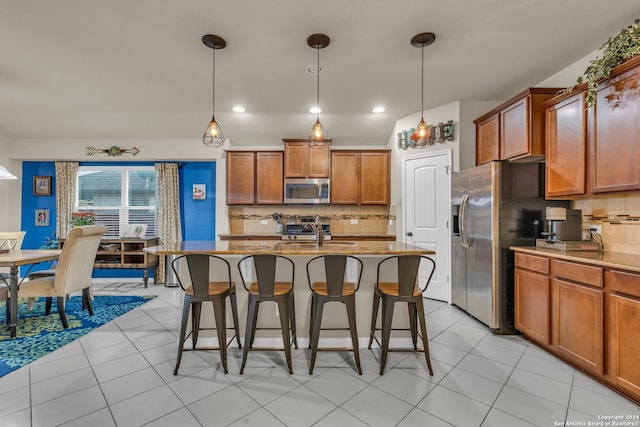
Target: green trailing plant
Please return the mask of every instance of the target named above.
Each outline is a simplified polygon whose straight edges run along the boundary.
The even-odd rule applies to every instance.
[[[587,91],[586,102],[587,106],[591,106],[595,103],[597,94],[598,82],[609,77],[612,69],[632,58],[640,53],[640,20],[637,20],[634,24],[620,31],[618,34],[611,38],[600,47],[601,54],[592,60],[582,76],[577,79],[576,86],[587,82]],[[566,92],[571,92],[573,87],[566,89]]]

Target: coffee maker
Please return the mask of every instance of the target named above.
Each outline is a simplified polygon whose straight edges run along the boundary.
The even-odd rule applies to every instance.
[[[545,216],[546,230],[541,234],[547,238],[535,240],[537,247],[567,251],[600,251],[602,247],[596,242],[582,240],[582,217],[581,210],[569,209],[561,207],[546,207]]]

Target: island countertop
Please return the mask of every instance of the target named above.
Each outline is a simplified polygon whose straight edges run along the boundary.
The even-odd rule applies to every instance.
[[[325,241],[323,245],[319,246],[314,242],[264,241],[237,241],[184,241],[176,243],[149,247],[143,251],[157,255],[206,254],[216,254],[241,255],[267,253],[286,255],[304,255],[311,256],[327,254],[362,255],[399,255],[403,254],[432,255],[436,253],[432,250],[418,247],[400,242],[390,241]]]

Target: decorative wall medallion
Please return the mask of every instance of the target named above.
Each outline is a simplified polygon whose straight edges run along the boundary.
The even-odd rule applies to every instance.
[[[106,153],[110,157],[115,157],[120,156],[125,153],[129,153],[135,156],[141,151],[135,147],[129,149],[125,149],[115,145],[105,149],[98,149],[94,147],[86,147],[86,155],[94,155],[98,153]]]

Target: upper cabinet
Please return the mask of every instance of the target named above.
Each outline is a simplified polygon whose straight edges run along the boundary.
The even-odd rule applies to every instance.
[[[587,113],[585,109],[585,91],[579,91],[570,96],[557,99],[546,108],[546,154],[545,177],[546,187],[545,192],[546,198],[562,197],[584,195],[586,191],[587,126]]]
[[[309,146],[306,140],[300,139],[283,139],[285,150],[285,178],[329,178],[330,172],[330,148],[329,144],[318,146]]]
[[[594,106],[586,107],[585,100],[586,83],[574,89],[572,93],[559,96],[546,102],[546,194],[548,198],[577,198],[597,194],[636,191],[640,190],[640,57],[636,57],[613,70],[610,79],[600,82]]]
[[[272,204],[283,204],[283,152],[275,151],[228,151],[226,155],[227,168],[226,172],[227,184],[227,205]]]
[[[636,60],[631,67],[630,61],[618,71],[618,75],[600,84],[598,89],[596,102],[593,108],[593,124],[590,136],[591,155],[590,157],[592,192],[597,193],[636,190],[640,189],[640,73],[640,61]]]
[[[388,205],[390,200],[390,150],[333,150],[331,154],[331,204],[359,205]]]
[[[558,92],[558,88],[529,88],[474,121],[476,125],[476,161],[477,165],[493,160],[512,160],[535,161],[542,160],[545,154],[544,135],[544,111],[541,104],[551,98]]]

